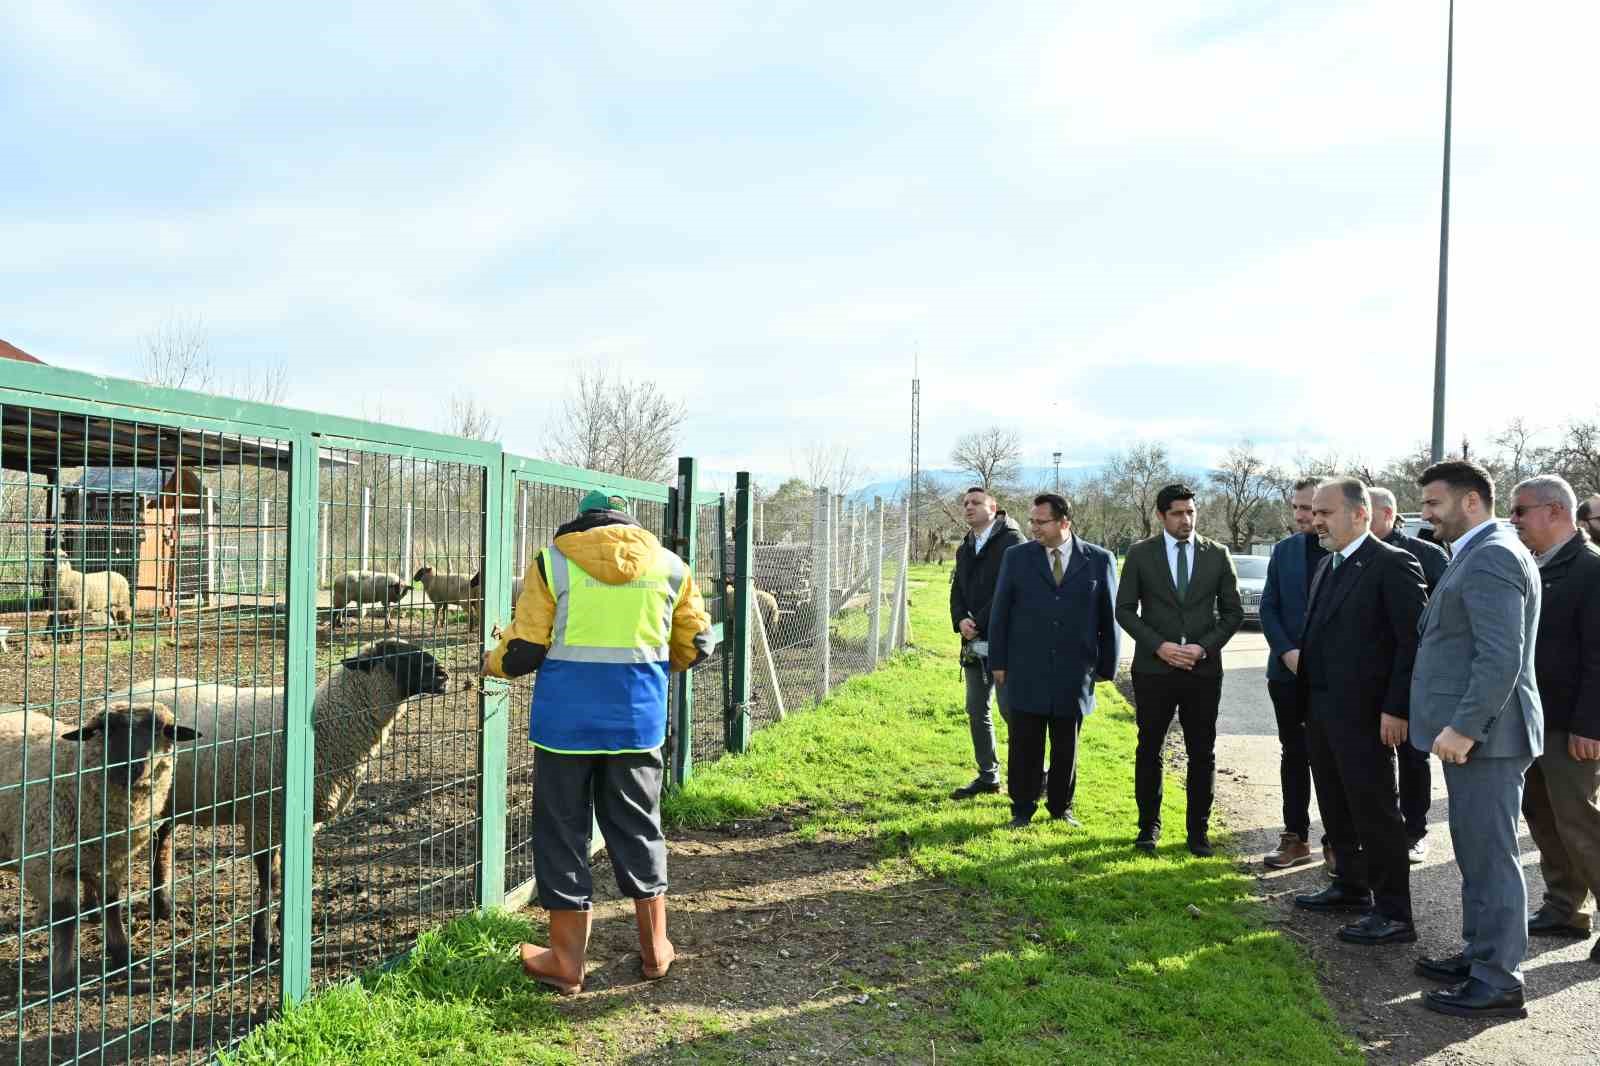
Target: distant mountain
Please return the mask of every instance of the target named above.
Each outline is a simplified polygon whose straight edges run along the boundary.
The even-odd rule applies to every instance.
[[[853,495],[852,499],[870,502],[876,495],[888,500],[903,498],[909,488],[909,476],[893,480],[879,481],[865,486]],[[953,492],[973,481],[972,473],[955,470],[925,470],[922,474],[924,489],[936,487]],[[1060,474],[1063,490],[1070,490],[1071,486],[1099,476],[1105,471],[1105,463],[1061,467]],[[1054,466],[1028,466],[1022,468],[1017,480],[1025,487],[1053,486],[1056,472]],[[1179,477],[1197,483],[1205,479],[1207,472],[1204,467],[1181,465],[1174,468]]]

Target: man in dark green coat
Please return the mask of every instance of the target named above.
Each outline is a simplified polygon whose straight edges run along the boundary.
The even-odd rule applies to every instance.
[[[1221,650],[1244,621],[1236,573],[1228,548],[1196,534],[1195,491],[1180,483],[1160,488],[1155,505],[1163,531],[1132,546],[1126,558],[1116,600],[1116,620],[1137,644],[1132,669],[1138,730],[1134,778],[1140,828],[1134,847],[1153,852],[1161,834],[1162,771],[1161,748],[1175,714],[1181,723],[1187,756],[1187,844],[1193,855],[1213,855],[1207,831],[1214,793],[1216,727],[1222,680]]]

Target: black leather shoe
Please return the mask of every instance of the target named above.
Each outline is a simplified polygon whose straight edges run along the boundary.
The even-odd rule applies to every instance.
[[[1141,832],[1134,842],[1133,847],[1138,850],[1149,853],[1155,853],[1157,849],[1157,836],[1152,832]]]
[[[1415,971],[1418,975],[1432,980],[1451,983],[1460,983],[1470,978],[1470,964],[1463,954],[1459,953],[1448,957],[1440,958],[1420,957],[1415,964]]]
[[[1300,908],[1319,912],[1342,911],[1370,911],[1373,905],[1373,895],[1369,892],[1357,892],[1337,882],[1316,893],[1296,895],[1294,899],[1294,905]]]
[[[1207,836],[1190,837],[1187,842],[1187,847],[1191,854],[1197,857],[1212,857],[1216,853]]]
[[[1449,988],[1428,990],[1421,1001],[1426,1008],[1440,1013],[1463,1017],[1525,1017],[1524,994],[1521,988],[1505,991],[1498,991],[1477,978],[1470,978]]]
[[[1414,943],[1418,939],[1414,924],[1372,913],[1355,922],[1342,926],[1336,935],[1343,941],[1366,946],[1374,946],[1395,943]]]
[[[1013,817],[1008,824],[1008,828],[1015,830],[1026,828],[1031,824],[1032,816],[1022,816],[1018,815]]]
[[[1052,815],[1052,820],[1062,821],[1073,828],[1082,828],[1082,824],[1075,816],[1074,812],[1070,808],[1061,814],[1057,815]]]
[[[983,794],[995,794],[1001,792],[1001,786],[999,782],[986,782],[981,779],[975,779],[966,785],[953,790],[949,796],[953,799],[967,799]]]
[[[1573,925],[1544,907],[1528,918],[1528,932],[1530,936],[1541,936],[1571,939],[1583,939],[1590,935],[1589,929]]]
[[[1590,961],[1600,965],[1600,938],[1597,938],[1596,942],[1591,950],[1590,956]]]

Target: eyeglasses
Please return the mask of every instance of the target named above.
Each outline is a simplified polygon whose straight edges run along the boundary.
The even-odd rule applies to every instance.
[[[1028,521],[1031,526],[1045,526],[1053,524],[1058,524],[1065,519],[1054,519],[1056,518],[1042,520],[1030,517]]]
[[[1540,507],[1554,507],[1558,504],[1552,501],[1527,505],[1520,505],[1511,507],[1509,513],[1513,519]]]

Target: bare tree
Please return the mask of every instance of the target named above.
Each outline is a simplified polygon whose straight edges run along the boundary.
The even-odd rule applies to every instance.
[[[479,441],[491,441],[499,438],[501,431],[501,421],[470,395],[453,393],[449,399],[445,420],[445,432],[451,435]]]
[[[682,402],[670,398],[652,381],[627,379],[602,366],[590,365],[577,368],[559,418],[547,437],[545,451],[548,458],[568,465],[653,482],[665,482],[674,475],[673,463],[688,410]]]
[[[253,402],[273,404],[281,403],[287,394],[288,370],[286,363],[246,364],[231,373],[223,373],[210,350],[208,331],[201,317],[174,314],[142,338],[143,350],[139,366],[140,377],[151,384],[228,396]]]
[[[985,489],[992,492],[1000,485],[1015,481],[1021,470],[1021,436],[1014,430],[995,425],[965,434],[958,439],[950,454],[951,461],[963,472],[970,472]]]
[[[848,446],[814,441],[804,449],[798,457],[791,455],[791,463],[795,468],[797,477],[802,478],[812,489],[825,488],[836,494],[852,495],[862,487],[868,472],[852,455]]]
[[[1222,510],[1222,519],[1231,551],[1238,552],[1247,549],[1258,528],[1263,528],[1271,521],[1268,512],[1272,503],[1280,497],[1280,487],[1284,479],[1279,471],[1256,454],[1252,442],[1245,440],[1228,451],[1219,467],[1210,473],[1209,479],[1216,492],[1215,502]]]
[[[1141,536],[1148,537],[1153,531],[1155,499],[1160,487],[1177,480],[1164,445],[1153,443],[1135,445],[1126,452],[1114,456],[1107,462],[1107,474],[1121,500],[1133,513],[1141,531]]]
[[[1562,474],[1573,486],[1580,496],[1600,492],[1600,421],[1592,420],[1574,420],[1568,423],[1553,457]]]

